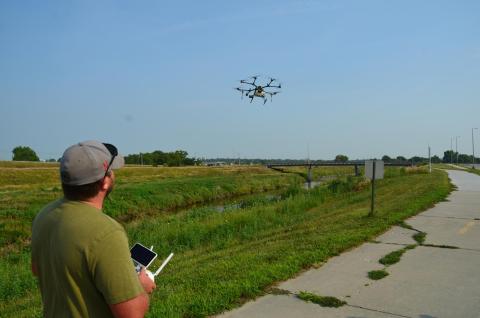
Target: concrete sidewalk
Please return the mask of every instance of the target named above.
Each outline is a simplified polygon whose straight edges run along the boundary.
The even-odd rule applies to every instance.
[[[389,276],[377,281],[371,280],[367,277],[368,271],[385,268],[378,261],[381,257],[406,245],[417,243],[411,238],[415,231],[396,226],[376,239],[377,243],[366,243],[355,249],[332,258],[320,268],[310,270],[293,279],[279,284],[278,288],[294,293],[289,295],[266,295],[246,304],[235,310],[225,313],[221,317],[346,317],[350,318],[371,317],[405,317],[424,318],[441,317],[464,318],[480,318],[480,176],[461,171],[448,171],[451,180],[458,187],[458,191],[452,192],[447,201],[439,203],[434,207],[405,221],[417,230],[427,233],[424,245],[407,251],[398,263],[388,267]],[[345,301],[349,304],[339,308],[327,308],[300,300],[294,294],[300,291],[307,291],[318,295],[334,296]]]

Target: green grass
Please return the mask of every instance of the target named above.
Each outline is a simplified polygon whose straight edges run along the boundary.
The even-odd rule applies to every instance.
[[[410,230],[414,230],[414,228],[410,225],[408,224],[404,221],[400,221],[397,225],[403,228],[410,229]]]
[[[379,260],[379,264],[380,263],[384,265],[391,265],[396,263],[399,262],[401,257],[406,250],[404,249],[399,249],[401,250],[394,251],[386,255]]]
[[[480,175],[480,169],[474,169],[470,167],[471,168],[467,168],[467,171],[474,174],[479,175]]]
[[[426,233],[424,232],[419,232],[413,235],[413,239],[418,242],[418,244],[422,245],[424,242],[426,238]]]
[[[389,275],[387,271],[385,270],[376,270],[368,272],[368,277],[373,280],[379,280]]]
[[[236,166],[214,167],[193,166],[183,167],[127,167],[115,171],[117,180],[120,184],[125,183],[142,183],[166,179],[192,177],[204,177],[250,175],[278,175],[278,173],[262,166]],[[18,189],[29,189],[33,187],[44,186],[60,186],[59,168],[56,164],[38,163],[36,164],[22,165],[22,167],[0,166],[0,191],[5,188]]]
[[[0,168],[33,168],[54,167],[58,167],[59,165],[58,163],[40,162],[36,162],[16,161],[4,161],[0,160]]]
[[[215,314],[232,308],[263,293],[276,282],[291,278],[300,271],[371,239],[384,232],[390,227],[411,216],[430,207],[447,196],[451,189],[447,174],[437,170],[430,174],[405,172],[379,181],[377,185],[377,214],[373,217],[367,217],[370,201],[370,188],[359,186],[362,182],[356,179],[344,180],[342,185],[335,185],[335,191],[328,185],[308,191],[291,188],[281,201],[267,202],[219,213],[206,207],[196,208],[187,213],[173,213],[149,214],[125,225],[131,242],[138,241],[155,246],[161,260],[172,251],[176,255],[157,279],[157,289],[152,297],[149,317],[201,317]],[[39,294],[29,268],[29,246],[25,245],[21,250],[14,250],[0,260],[0,315],[23,317],[40,316]]]
[[[274,175],[258,175],[252,174],[228,175],[217,176],[189,177],[165,179],[143,183],[119,183],[105,204],[104,212],[124,223],[143,218],[165,214],[176,209],[183,208],[202,203],[255,193],[283,189],[293,184],[298,184],[302,182],[301,178],[293,175],[278,174]],[[19,247],[28,244],[30,233],[31,222],[36,214],[45,204],[62,196],[61,189],[57,186],[49,187],[33,188],[28,191],[10,191],[0,198],[0,228],[2,232],[0,236],[0,255],[4,255],[5,248],[9,249],[13,246]]]
[[[399,250],[391,252],[380,259],[379,262],[380,263],[386,266],[388,266],[396,263],[399,262],[402,256],[407,250],[415,248],[418,245],[408,245],[408,246]]]
[[[323,307],[332,307],[337,308],[347,304],[346,302],[334,297],[330,296],[321,296],[311,293],[305,291],[301,291],[297,296],[298,298],[308,302],[311,302],[319,305]]]

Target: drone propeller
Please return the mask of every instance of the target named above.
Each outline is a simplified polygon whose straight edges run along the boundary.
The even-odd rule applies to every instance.
[[[280,93],[280,91],[277,91],[273,92],[266,92],[266,94],[269,94],[271,98],[271,101],[273,101],[273,95],[275,95],[279,93]]]
[[[238,87],[236,87],[232,88],[240,92],[241,94],[241,99],[243,99],[243,90],[242,89]]]

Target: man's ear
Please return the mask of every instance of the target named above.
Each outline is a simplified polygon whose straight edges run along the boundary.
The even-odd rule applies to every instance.
[[[111,177],[108,175],[104,178],[103,179],[101,185],[101,191],[107,191],[109,188],[112,181]]]

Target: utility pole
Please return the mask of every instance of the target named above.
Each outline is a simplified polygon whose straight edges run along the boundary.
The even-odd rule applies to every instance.
[[[456,163],[458,166],[458,138],[461,136],[456,136],[455,138],[456,144],[455,142],[456,146]]]
[[[476,169],[475,168],[475,160],[474,143],[474,130],[478,130],[478,128],[472,128],[472,168]]]
[[[429,170],[430,174],[432,172],[432,168],[431,155],[431,150],[429,144],[428,146],[428,150],[429,166]]]
[[[307,170],[307,175],[308,189],[311,189],[312,175],[312,167],[310,163],[310,151],[309,144],[307,141],[307,165],[308,163]]]
[[[140,153],[140,160],[142,167],[143,165],[143,155],[144,154]]]

